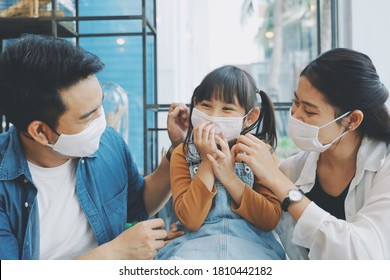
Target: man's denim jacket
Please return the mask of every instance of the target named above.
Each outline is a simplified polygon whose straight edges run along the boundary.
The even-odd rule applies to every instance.
[[[98,151],[92,155],[78,160],[76,175],[76,192],[82,208],[90,224],[99,245],[110,241],[119,235],[124,229],[127,221],[139,221],[147,218],[143,199],[144,179],[139,173],[136,165],[126,144],[118,133],[112,128],[108,127],[102,135]],[[12,126],[9,131],[0,135],[0,259],[39,259],[39,218],[37,200],[37,190],[32,179],[19,137],[18,130]]]

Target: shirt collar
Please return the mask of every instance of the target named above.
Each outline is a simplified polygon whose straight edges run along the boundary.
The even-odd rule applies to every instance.
[[[0,180],[12,180],[22,175],[26,176],[27,178],[31,180],[31,176],[28,167],[27,163],[19,137],[19,132],[13,125],[7,132],[2,135],[4,138],[0,141],[0,145],[4,145],[5,149],[3,153],[3,157],[0,161]]]
[[[388,153],[388,148],[385,142],[383,142],[366,137],[363,137],[357,156],[356,171],[354,181],[359,182],[363,176],[365,170],[366,171],[376,172],[381,168]],[[309,152],[304,165],[301,173],[298,179],[295,184],[298,186],[314,183],[316,175],[317,163],[320,153],[316,152]]]
[[[295,183],[295,185],[300,186],[310,183],[314,183],[316,175],[317,163],[320,153],[318,152],[309,152],[304,164],[302,171],[298,179]]]
[[[19,136],[19,132],[16,127],[12,126],[8,131],[2,134],[3,139],[0,141],[0,145],[6,146],[3,157],[0,161],[0,180],[12,180],[22,175],[26,177],[31,181],[32,181],[31,175],[28,166],[27,162]],[[86,158],[96,158],[99,150],[92,154]],[[6,145],[8,141],[8,146]]]

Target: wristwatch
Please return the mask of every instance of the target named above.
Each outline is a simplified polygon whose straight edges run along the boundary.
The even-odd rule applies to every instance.
[[[281,205],[283,211],[287,212],[289,207],[291,203],[295,203],[300,201],[302,200],[305,193],[300,189],[291,189],[283,201]]]

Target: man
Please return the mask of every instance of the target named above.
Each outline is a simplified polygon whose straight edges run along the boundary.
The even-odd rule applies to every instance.
[[[169,161],[166,157],[154,172],[144,178],[139,174],[127,145],[114,129],[107,127],[102,106],[103,93],[95,74],[104,67],[99,58],[62,39],[33,35],[26,35],[8,46],[0,57],[0,110],[13,125],[9,131],[0,135],[0,259],[152,259],[158,250],[165,245],[165,240],[182,234],[175,230],[168,236],[162,219],[146,219],[154,214],[163,206],[170,196]],[[187,108],[173,103],[168,116],[168,129],[173,148],[183,140],[188,120]],[[126,231],[125,222],[140,222]]]

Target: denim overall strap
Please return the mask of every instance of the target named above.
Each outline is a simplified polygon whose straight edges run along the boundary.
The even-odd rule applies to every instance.
[[[214,196],[212,205],[204,222],[200,228],[196,231],[191,231],[184,229],[186,234],[172,241],[168,245],[161,249],[157,255],[156,259],[259,259],[282,259],[284,255],[284,251],[271,232],[265,232],[257,228],[249,222],[244,219],[232,210],[232,199],[226,188],[215,178],[216,195]],[[189,142],[186,158],[192,179],[195,175],[201,162],[201,158],[194,144]],[[252,170],[244,163],[235,163],[235,174],[251,188],[254,182],[254,176]],[[252,205],[255,212],[256,210],[256,205]]]
[[[216,177],[215,180],[215,184],[217,193],[214,199],[213,205],[205,221],[207,223],[208,221],[213,222],[216,220],[223,218],[228,218],[239,219],[240,217],[235,213],[231,210],[231,206],[232,200],[230,195],[226,189]],[[186,160],[189,165],[189,169],[192,180],[196,173],[201,162],[201,158],[199,153],[193,143],[188,143],[188,150]],[[252,188],[254,182],[254,178],[252,170],[244,163],[235,163],[235,172],[238,177],[245,183]]]

